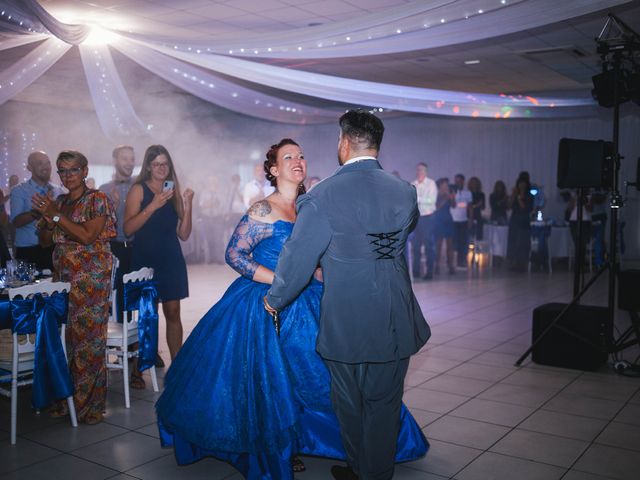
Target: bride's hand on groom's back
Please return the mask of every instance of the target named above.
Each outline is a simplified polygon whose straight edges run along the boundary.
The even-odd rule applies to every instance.
[[[323,279],[323,275],[322,268],[320,267],[318,267],[315,271],[313,275],[313,276],[317,281],[321,282],[325,281]]]

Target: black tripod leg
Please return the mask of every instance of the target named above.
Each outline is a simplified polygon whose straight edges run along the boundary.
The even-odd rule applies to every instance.
[[[629,347],[633,345],[638,345],[640,348],[640,319],[637,313],[632,311],[628,311],[631,321],[631,326],[613,343],[613,347],[612,351],[615,353],[622,351]],[[635,334],[635,340],[631,340],[627,341],[627,339]]]

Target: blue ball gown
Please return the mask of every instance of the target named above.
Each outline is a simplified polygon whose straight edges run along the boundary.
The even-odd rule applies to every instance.
[[[339,426],[330,402],[330,375],[315,349],[323,284],[313,279],[293,303],[280,313],[281,335],[276,335],[271,316],[263,308],[263,298],[270,285],[251,281],[259,264],[275,271],[279,254],[293,227],[292,223],[281,221],[269,224],[243,216],[227,247],[227,262],[242,275],[232,283],[221,299],[200,321],[183,346],[166,375],[164,391],[156,404],[162,446],[173,446],[178,464],[189,464],[209,455],[231,463],[249,480],[270,480],[293,479],[290,460],[292,455],[304,454],[341,459],[346,459],[340,436]],[[396,456],[398,462],[413,460],[425,455],[429,445],[413,417],[403,404]]]

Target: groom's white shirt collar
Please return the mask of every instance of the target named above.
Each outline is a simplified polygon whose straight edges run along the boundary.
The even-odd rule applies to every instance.
[[[358,156],[360,157],[356,157],[352,158],[343,164],[343,166],[345,166],[354,163],[367,160],[376,160],[376,157],[368,156]]]

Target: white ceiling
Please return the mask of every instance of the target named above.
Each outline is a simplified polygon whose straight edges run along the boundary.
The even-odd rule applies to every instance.
[[[604,25],[607,11],[557,23],[552,18],[547,26],[506,36],[462,45],[403,53],[341,59],[303,60],[268,60],[278,65],[351,78],[424,87],[490,93],[522,92],[535,93],[581,92],[587,95],[591,87],[591,78],[600,68],[594,40]],[[240,38],[261,33],[271,33],[326,24],[408,3],[404,0],[104,0],[41,0],[42,5],[58,18],[68,20],[103,21],[108,25],[143,33],[150,32],[204,39]],[[83,83],[82,69],[76,49],[71,49],[68,54],[40,79],[18,96],[18,100],[84,106],[90,105],[88,89]],[[635,30],[640,32],[640,2],[636,1],[612,10]],[[0,69],[33,47],[28,46],[0,52]],[[122,57],[114,54],[119,68],[134,73],[134,83],[147,75]],[[466,60],[481,60],[477,65],[464,65]],[[131,77],[123,73],[125,87]],[[56,91],[56,99],[49,98],[52,91]]]

